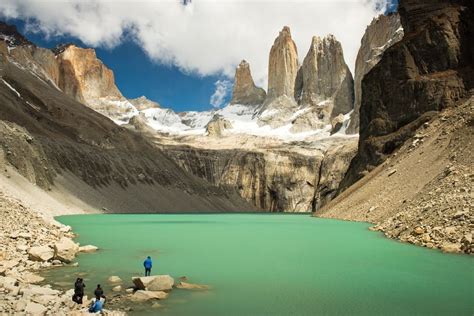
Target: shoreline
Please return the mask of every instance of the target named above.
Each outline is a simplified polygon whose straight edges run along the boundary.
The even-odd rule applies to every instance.
[[[60,290],[48,283],[44,284],[45,279],[38,274],[48,269],[70,266],[79,250],[79,245],[71,241],[77,237],[70,226],[63,224],[54,217],[46,217],[42,214],[24,205],[18,200],[0,192],[0,211],[2,215],[0,223],[2,230],[0,234],[0,292],[0,313],[14,314],[23,312],[28,313],[63,315],[80,315],[87,303],[81,306],[71,301],[73,290]],[[299,214],[293,213],[252,213],[252,215],[278,215],[289,216],[294,215],[315,217],[319,219],[355,222],[371,225],[368,230],[374,230],[374,223],[355,220],[320,217],[310,213]],[[104,315],[125,315],[125,311],[115,310],[106,310]],[[207,215],[249,215],[249,213],[224,213],[220,214],[210,213]],[[65,247],[61,248],[60,244],[68,243],[64,241],[69,239],[72,243],[69,248]],[[59,216],[98,215],[85,213],[81,214],[65,214]],[[397,238],[392,238],[384,233],[384,238],[404,242]],[[165,213],[152,215],[190,215],[188,214],[173,214]],[[142,214],[121,214],[110,214],[113,215],[144,215]],[[192,215],[206,215],[206,213],[192,213]],[[55,253],[65,252],[59,256]],[[110,300],[113,309],[114,301]],[[109,215],[109,212],[101,215]],[[70,250],[71,246],[76,250]]]
[[[81,307],[72,301],[73,289],[65,291],[53,288],[50,284],[41,285],[46,279],[39,275],[44,269],[58,268],[70,265],[79,251],[79,246],[72,241],[74,234],[69,227],[26,206],[20,201],[0,192],[0,232],[0,314],[16,314],[21,313],[39,315],[81,315],[88,303],[87,299]],[[104,310],[104,315],[110,315],[121,316],[126,314],[119,311]]]

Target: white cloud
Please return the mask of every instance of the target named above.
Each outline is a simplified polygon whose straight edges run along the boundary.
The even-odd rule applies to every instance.
[[[122,41],[125,33],[129,34],[145,51],[152,59],[162,63],[174,64],[185,71],[206,75],[222,73],[230,78],[234,75],[235,66],[243,59],[249,60],[255,81],[265,88],[266,82],[269,49],[284,24],[290,27],[302,61],[309,48],[312,36],[333,33],[342,44],[347,64],[353,71],[356,56],[364,30],[374,16],[378,15],[389,0],[194,0],[184,7],[182,0],[143,0],[138,2],[130,0],[113,1],[109,0],[1,0],[0,5],[0,14],[10,17],[35,20],[34,28],[50,36],[65,34],[79,38],[87,45],[113,47]]]
[[[232,87],[232,83],[230,81],[226,80],[218,80],[214,83],[216,88],[214,93],[213,94],[210,98],[210,103],[214,108],[218,108],[222,105],[224,104],[226,97],[229,93],[230,92]]]

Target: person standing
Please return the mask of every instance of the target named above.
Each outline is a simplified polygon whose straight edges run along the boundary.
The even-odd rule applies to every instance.
[[[82,304],[83,302],[84,291],[85,285],[82,278],[77,278],[75,283],[74,286],[74,294],[72,300],[78,304]]]
[[[105,298],[104,294],[103,289],[102,289],[100,284],[98,284],[96,290],[95,289],[94,294],[96,298],[96,300],[100,300],[101,298]]]
[[[150,276],[151,272],[152,264],[152,260],[150,256],[147,256],[147,257],[144,262],[143,264],[145,269],[145,276]]]

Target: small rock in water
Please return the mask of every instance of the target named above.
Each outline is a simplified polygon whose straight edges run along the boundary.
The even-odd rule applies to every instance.
[[[87,245],[79,247],[79,252],[85,253],[89,253],[94,252],[98,250],[98,247],[91,245]]]
[[[441,245],[441,249],[443,252],[452,253],[460,252],[461,250],[461,244],[456,243],[452,243],[446,242]]]
[[[208,290],[209,288],[209,286],[205,285],[195,284],[184,282],[180,282],[176,287],[180,289],[198,290]]]
[[[118,283],[122,282],[122,279],[118,276],[111,276],[108,278],[108,282],[113,283]]]

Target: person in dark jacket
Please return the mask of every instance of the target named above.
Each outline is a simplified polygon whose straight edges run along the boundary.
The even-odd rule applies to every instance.
[[[101,298],[105,298],[104,294],[103,289],[102,289],[100,284],[98,284],[96,289],[95,289],[94,293],[96,300],[100,300]]]
[[[145,260],[143,264],[145,269],[145,276],[150,276],[151,272],[152,265],[152,261],[150,256],[148,256]]]
[[[79,304],[83,304],[84,288],[86,287],[84,283],[82,278],[77,278],[74,287],[74,294],[72,300],[77,303]]]

